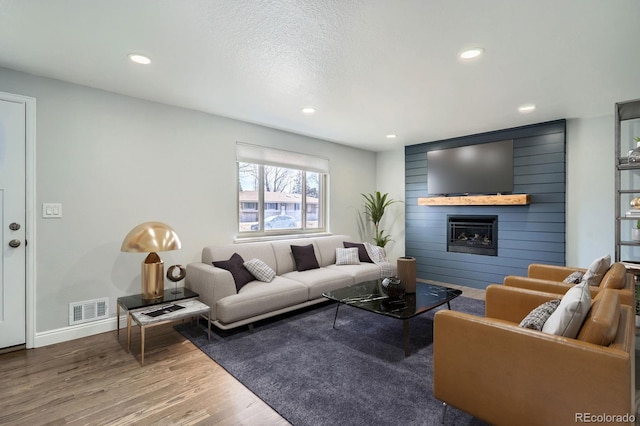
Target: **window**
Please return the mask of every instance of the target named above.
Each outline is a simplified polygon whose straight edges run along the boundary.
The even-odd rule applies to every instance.
[[[328,173],[328,160],[295,153],[251,145],[238,143],[237,147],[238,169],[239,206],[238,231],[246,235],[290,234],[321,231],[325,229],[326,184]]]

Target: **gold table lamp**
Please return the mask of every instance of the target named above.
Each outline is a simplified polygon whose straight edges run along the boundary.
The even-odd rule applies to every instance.
[[[169,226],[160,222],[145,222],[132,229],[127,235],[123,241],[121,248],[121,252],[126,252],[149,253],[142,264],[142,273],[141,277],[142,291],[142,298],[146,300],[152,300],[164,297],[164,265],[157,252],[177,250],[181,248],[181,243],[179,238],[173,229]]]

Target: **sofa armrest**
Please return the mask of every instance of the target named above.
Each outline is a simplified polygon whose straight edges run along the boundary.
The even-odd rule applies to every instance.
[[[548,280],[561,282],[573,272],[577,271],[586,272],[588,269],[574,267],[540,264],[530,264],[528,268],[528,277]]]
[[[485,295],[485,316],[489,318],[504,320],[517,324],[530,312],[538,306],[550,300],[557,299],[561,297],[557,294],[549,292],[543,292],[526,289],[507,287],[497,284],[493,284],[487,287]]]
[[[615,348],[604,347],[523,328],[503,320],[479,317],[455,311],[441,310],[434,315],[434,394],[436,398],[492,424],[500,425],[529,424],[576,424],[576,415],[582,413],[633,414],[632,399],[632,360],[629,353]]]
[[[211,307],[211,321],[217,320],[217,301],[229,295],[237,294],[234,280],[230,272],[204,263],[192,263],[187,265],[187,269],[185,286],[199,294],[199,299],[204,303]]]

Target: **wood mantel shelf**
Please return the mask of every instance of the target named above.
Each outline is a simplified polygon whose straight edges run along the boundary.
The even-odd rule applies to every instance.
[[[434,197],[418,198],[418,205],[429,206],[465,205],[528,205],[530,202],[530,194],[512,194],[510,195],[489,195],[467,196],[439,197]]]

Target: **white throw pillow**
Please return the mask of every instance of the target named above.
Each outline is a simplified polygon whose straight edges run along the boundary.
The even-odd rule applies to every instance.
[[[604,276],[608,270],[611,264],[611,256],[607,255],[602,257],[595,259],[590,266],[588,270],[584,275],[582,279],[583,281],[587,281],[590,285],[595,286],[599,286]]]
[[[258,280],[264,282],[271,282],[276,275],[275,271],[260,259],[254,258],[244,262],[244,267]]]
[[[591,307],[591,298],[588,282],[584,281],[570,288],[562,298],[558,307],[551,315],[544,324],[542,331],[546,333],[568,337],[572,338],[576,338],[583,323]]]
[[[351,248],[336,248],[336,265],[359,265],[360,263],[358,249],[356,246]]]

